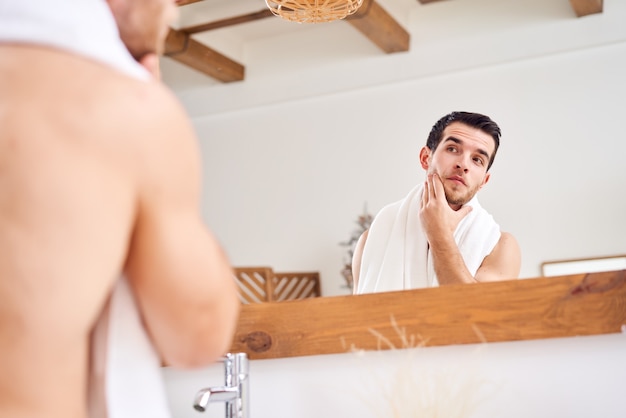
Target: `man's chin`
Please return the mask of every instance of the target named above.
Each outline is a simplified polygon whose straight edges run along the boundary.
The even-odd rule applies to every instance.
[[[136,48],[138,49],[129,49],[129,51],[132,56],[136,61],[141,63],[147,56],[154,55],[158,55],[156,51],[153,49],[142,48],[142,49]]]
[[[446,199],[449,205],[454,206],[459,206],[459,207],[465,204],[471,200],[471,198],[466,195],[460,195],[455,193],[449,194],[451,193],[446,193]]]
[[[131,40],[122,39],[127,49],[131,55],[136,61],[140,62],[148,55],[154,54],[158,55],[164,48],[164,39],[160,44],[156,41],[146,42],[146,40],[141,40],[137,39]]]

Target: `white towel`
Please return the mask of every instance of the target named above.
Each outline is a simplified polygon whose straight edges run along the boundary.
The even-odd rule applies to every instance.
[[[160,360],[145,330],[130,287],[126,279],[122,278],[116,284],[106,307],[95,326],[92,336],[91,369],[89,395],[89,408],[90,418],[135,418],[139,417],[160,418],[169,418],[170,414],[165,388],[160,368]]]
[[[363,251],[360,271],[356,293],[361,294],[438,286],[438,280],[434,271],[432,257],[428,249],[428,242],[422,228],[419,213],[423,188],[423,184],[418,184],[404,199],[386,206],[376,216],[369,230],[367,240]],[[500,228],[489,213],[481,207],[476,196],[466,204],[473,207],[472,211],[461,220],[454,233],[454,238],[464,259],[466,266],[471,274],[475,275],[486,256],[490,254],[500,238]]]
[[[121,277],[114,287],[106,308],[100,317],[92,333],[89,396],[90,418],[166,418],[170,417],[165,388],[161,373],[160,361],[144,328],[130,288],[125,278]],[[54,47],[98,61],[136,78],[149,80],[149,73],[134,60],[121,41],[115,21],[105,0],[0,0],[0,42],[25,43]]]
[[[115,20],[105,0],[0,0],[0,42],[30,43],[62,49],[107,64],[135,77],[146,79],[149,75],[147,71],[137,63],[121,41]]]

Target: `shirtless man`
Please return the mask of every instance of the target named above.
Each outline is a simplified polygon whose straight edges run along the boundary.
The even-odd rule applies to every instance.
[[[517,278],[520,270],[521,256],[519,247],[514,237],[509,233],[500,231],[496,224],[497,234],[494,247],[483,260],[475,273],[469,271],[454,234],[459,223],[474,209],[466,203],[471,201],[479,190],[489,181],[490,175],[488,171],[492,164],[499,145],[500,129],[491,119],[483,115],[465,112],[454,112],[440,119],[434,126],[424,147],[420,151],[420,163],[427,175],[415,209],[419,216],[419,224],[426,239],[431,256],[435,275],[440,285],[503,280]],[[353,260],[353,271],[355,279],[354,292],[360,293],[358,282],[369,231],[365,231],[357,243]],[[409,274],[405,269],[401,274]],[[385,280],[393,278],[380,278]]]
[[[236,287],[227,257],[203,223],[199,211],[201,169],[194,131],[185,113],[169,91],[160,82],[133,78],[107,65],[61,49],[29,43],[5,42],[0,39],[0,418],[43,417],[83,418],[87,417],[87,388],[90,334],[121,274],[127,276],[154,347],[166,364],[183,367],[204,366],[225,353],[231,343],[239,307]],[[173,0],[109,0],[132,55],[154,68],[174,6]],[[0,0],[0,9],[13,0]]]

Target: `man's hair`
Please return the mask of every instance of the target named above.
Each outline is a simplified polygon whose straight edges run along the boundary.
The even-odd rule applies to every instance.
[[[494,150],[487,167],[487,172],[493,163],[497,151],[499,147],[501,131],[498,125],[486,115],[475,113],[456,111],[441,118],[432,128],[427,140],[426,146],[434,153],[437,147],[443,138],[443,132],[447,126],[454,122],[458,122],[480,130],[491,136],[495,144]]]

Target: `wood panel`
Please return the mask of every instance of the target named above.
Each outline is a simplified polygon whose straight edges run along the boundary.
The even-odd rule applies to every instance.
[[[168,56],[180,62],[223,82],[240,81],[244,79],[244,66],[189,37],[190,34],[246,23],[274,16],[270,10],[266,8],[244,15],[234,16],[216,21],[203,23],[181,29],[177,31],[171,30],[167,40]],[[354,27],[386,53],[404,52],[409,50],[410,44],[410,34],[382,7],[374,0],[364,0],[363,4],[355,14],[348,16],[345,20]],[[578,17],[603,12],[603,0],[570,0],[571,5]],[[177,4],[181,6],[197,2],[201,0],[178,0]],[[442,0],[417,0],[422,5]],[[184,46],[184,51],[179,50],[180,45]]]
[[[276,301],[297,300],[321,296],[321,285],[319,272],[275,272],[272,281],[271,292],[272,290],[272,301]]]
[[[259,11],[218,20],[181,28],[180,31],[190,34],[198,33],[227,27],[251,22],[275,16],[268,7]]]
[[[245,304],[250,303],[259,303],[273,301],[273,293],[272,281],[274,278],[273,270],[269,267],[261,266],[259,267],[234,267],[233,269],[235,276],[241,302]]]
[[[626,322],[626,270],[616,272],[600,273],[463,285],[453,285],[435,288],[354,296],[329,297],[243,306],[230,352],[246,352],[251,359],[262,359],[348,352],[352,348],[371,350],[422,344],[428,346],[537,339],[621,332],[621,328]]]
[[[198,2],[203,0],[176,0],[176,4],[179,6],[181,6]]]
[[[196,70],[204,73],[222,82],[227,82],[240,81],[244,79],[244,67],[240,64],[212,49],[191,38],[190,35],[184,32],[171,29],[170,30],[166,39],[165,50],[165,55],[186,65]]]
[[[364,0],[364,2],[357,12],[345,18],[345,20],[358,30],[386,53],[404,52],[409,50],[410,36],[408,32],[386,11],[374,0]]]
[[[254,266],[252,267],[234,267],[233,269],[239,292],[241,302],[245,304],[252,303],[260,303],[291,300],[297,300],[321,296],[321,284],[319,272],[316,271],[274,272],[271,267],[263,266]]]
[[[571,5],[575,12],[578,17],[586,16],[591,14],[602,13],[603,11],[603,0],[570,0]]]

